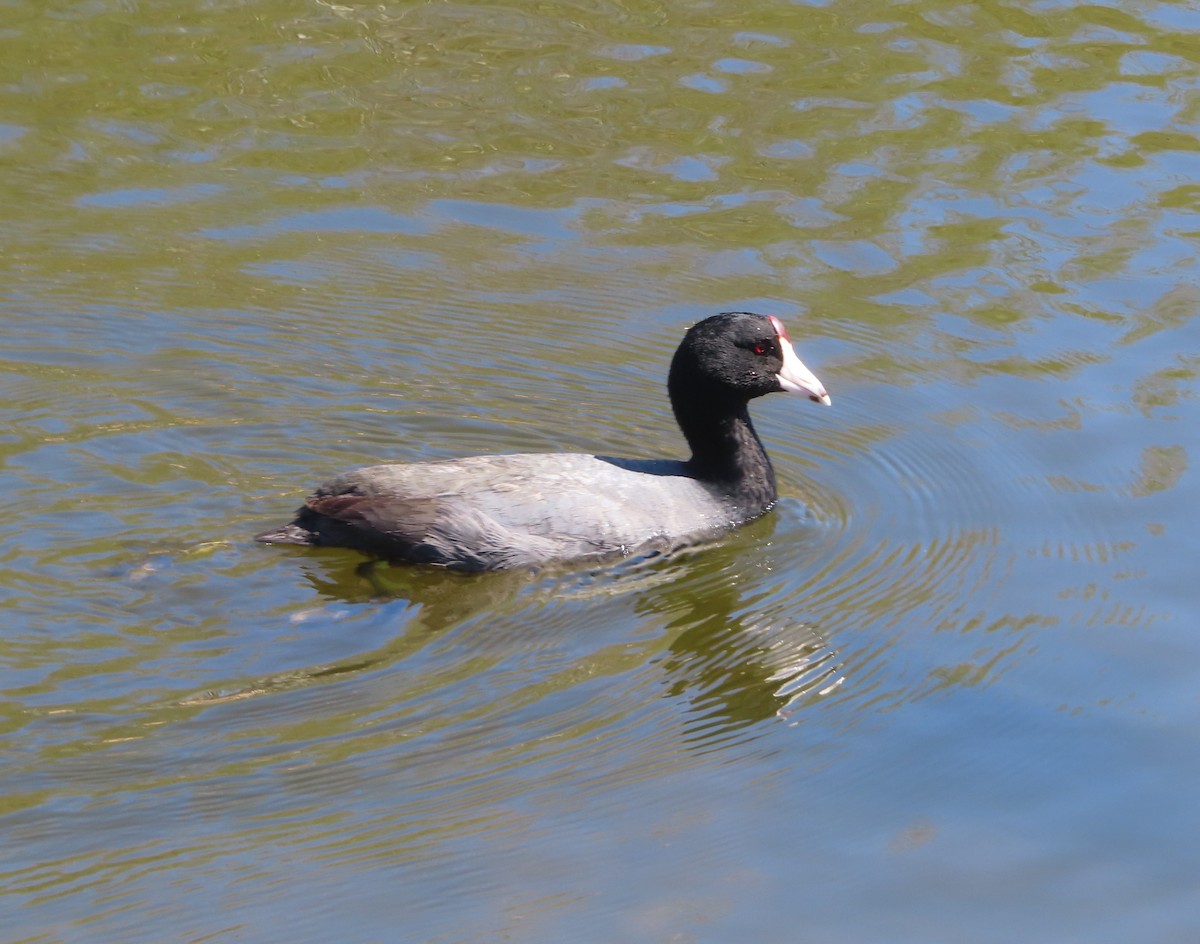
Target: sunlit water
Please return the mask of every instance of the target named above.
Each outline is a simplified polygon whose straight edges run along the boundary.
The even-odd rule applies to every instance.
[[[1188,5],[743,4],[470,6],[448,4],[16,3],[0,29],[0,314],[5,504],[0,651],[0,923],[5,941],[1114,941],[1194,941],[1200,933],[1197,530],[1197,240],[1200,236],[1200,12]],[[834,398],[833,409],[773,396],[753,408],[784,493],[777,511],[712,548],[595,570],[465,577],[368,563],[355,553],[262,547],[249,541],[330,473],[364,463],[498,451],[585,450],[638,457],[680,454],[662,383],[671,352],[688,323],[727,308],[779,314]]]

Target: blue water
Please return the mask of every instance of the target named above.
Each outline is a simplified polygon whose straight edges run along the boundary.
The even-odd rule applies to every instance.
[[[1193,572],[1200,497],[1190,451],[1197,422],[1197,133],[1194,11],[1175,5],[1008,7],[681,6],[664,20],[656,9],[148,5],[49,8],[18,2],[0,39],[0,154],[9,169],[0,240],[5,511],[0,649],[0,923],[5,941],[589,941],[1186,942],[1200,935],[1196,856],[1200,656]],[[688,323],[729,308],[778,314],[833,397],[833,409],[773,396],[753,408],[781,482],[778,509],[725,541],[670,558],[588,570],[470,577],[378,564],[349,551],[269,548],[251,542],[329,474],[360,464],[542,449],[675,457],[683,449],[664,397],[665,366]]]

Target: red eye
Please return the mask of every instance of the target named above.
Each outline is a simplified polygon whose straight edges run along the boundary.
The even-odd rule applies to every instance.
[[[769,342],[763,341],[759,341],[754,344],[752,349],[755,354],[760,356],[765,355],[771,352],[772,346]]]

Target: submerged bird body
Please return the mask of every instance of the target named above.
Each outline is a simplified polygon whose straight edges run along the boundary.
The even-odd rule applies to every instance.
[[[708,318],[690,329],[673,358],[668,387],[676,417],[694,453],[689,461],[621,459],[583,454],[527,454],[478,456],[447,461],[369,466],[346,473],[321,486],[290,523],[257,536],[262,542],[351,547],[388,558],[470,571],[493,570],[669,549],[719,535],[768,511],[776,499],[774,472],[749,419],[748,400],[773,391],[801,392],[817,402],[830,403],[823,387],[795,355],[779,320],[749,313],[729,313]]]

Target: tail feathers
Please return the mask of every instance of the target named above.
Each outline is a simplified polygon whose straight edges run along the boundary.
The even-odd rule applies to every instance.
[[[294,523],[289,523],[259,534],[255,536],[254,540],[259,542],[273,544],[316,545],[318,536],[313,532],[306,529]]]

